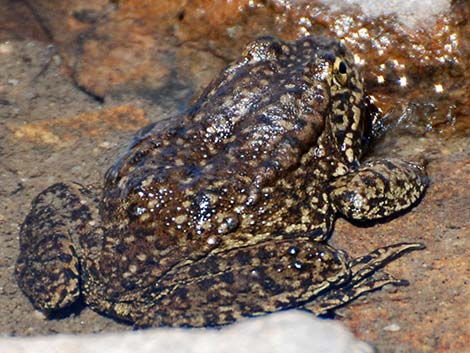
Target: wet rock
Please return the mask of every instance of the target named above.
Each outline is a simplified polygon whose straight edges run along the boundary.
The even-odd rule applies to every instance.
[[[153,95],[169,93],[165,88],[179,84],[197,91],[207,84],[226,63],[236,57],[247,42],[260,35],[276,35],[284,39],[294,39],[304,35],[331,35],[343,39],[356,55],[358,63],[364,66],[368,88],[376,97],[380,107],[395,121],[409,121],[420,128],[420,134],[434,129],[439,131],[454,123],[465,100],[460,93],[468,89],[468,36],[469,3],[463,0],[415,1],[370,2],[326,0],[306,1],[234,1],[215,4],[211,1],[149,1],[144,4],[133,0],[106,2],[65,1],[58,7],[47,0],[27,2],[61,49],[72,76],[77,84],[92,95],[103,97],[120,92],[157,92]]]

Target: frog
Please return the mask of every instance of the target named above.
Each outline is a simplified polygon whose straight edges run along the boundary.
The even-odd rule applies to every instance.
[[[389,285],[407,285],[406,280],[396,278],[382,270],[385,265],[405,253],[424,248],[422,244],[414,242],[393,244],[379,248],[363,256],[350,259],[346,252],[327,244],[336,218],[343,217],[354,222],[373,222],[397,216],[415,206],[423,196],[429,183],[425,164],[395,158],[377,159],[368,156],[376,125],[381,123],[381,113],[364,87],[364,81],[352,54],[341,41],[333,38],[307,36],[290,42],[271,37],[261,37],[248,44],[240,57],[225,68],[207,87],[186,112],[152,124],[138,133],[123,156],[105,173],[103,187],[90,188],[74,182],[58,182],[37,195],[20,230],[20,249],[15,271],[18,285],[37,309],[51,316],[81,303],[100,313],[138,327],[157,326],[205,327],[225,325],[241,319],[293,308],[309,311],[316,315],[325,315],[367,293]]]

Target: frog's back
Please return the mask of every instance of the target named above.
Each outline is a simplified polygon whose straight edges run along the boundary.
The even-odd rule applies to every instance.
[[[262,240],[265,234],[286,236],[285,226],[289,221],[292,231],[313,232],[317,235],[328,230],[330,218],[326,200],[319,185],[327,179],[330,171],[316,161],[315,152],[325,134],[326,116],[331,108],[330,95],[332,65],[336,57],[351,57],[337,41],[307,38],[290,45],[268,38],[255,41],[245,52],[241,59],[227,68],[206,90],[190,111],[183,117],[172,122],[166,122],[164,128],[154,128],[135,142],[127,155],[107,175],[102,209],[106,229],[107,248],[102,261],[114,263],[116,254],[126,254],[126,258],[145,258],[146,266],[136,266],[157,276],[183,259],[187,261],[202,256],[223,243],[225,248]],[[298,218],[309,218],[310,228],[294,226],[299,220],[286,220],[287,212]],[[297,191],[308,188],[311,194],[291,195]],[[298,166],[302,163],[310,163],[309,172]],[[317,199],[316,206],[306,202],[307,197]],[[291,201],[289,206],[278,200]],[[323,208],[321,212],[311,207]]]

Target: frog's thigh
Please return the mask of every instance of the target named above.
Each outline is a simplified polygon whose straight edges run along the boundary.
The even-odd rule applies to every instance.
[[[36,197],[32,203],[32,208],[21,228],[20,235],[20,252],[16,267],[16,275],[19,285],[38,309],[48,311],[64,308],[76,301],[80,294],[79,281],[79,271],[80,265],[77,255],[78,249],[72,239],[85,231],[87,224],[91,219],[94,200],[90,198],[87,191],[77,184],[68,184],[60,183],[51,186]]]
[[[243,248],[234,249],[211,255],[190,265],[178,268],[172,276],[166,275],[159,285],[161,289],[152,309],[144,308],[145,314],[136,320],[137,325],[210,326],[226,324],[245,316],[253,316],[299,306],[310,300],[321,291],[349,276],[349,271],[343,257],[330,247],[324,244],[300,239],[293,239],[267,242]]]
[[[409,207],[417,201],[423,194],[425,189],[429,183],[425,168],[418,164],[395,159],[383,160],[368,162],[357,171],[339,178],[333,183],[330,197],[338,211],[350,219],[361,220],[372,220],[392,215]]]

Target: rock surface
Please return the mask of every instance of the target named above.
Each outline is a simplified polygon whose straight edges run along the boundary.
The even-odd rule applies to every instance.
[[[21,353],[25,352],[46,353],[53,351],[68,353],[84,352],[117,353],[148,353],[152,352],[203,353],[209,352],[230,353],[235,351],[241,353],[257,352],[264,353],[374,353],[373,347],[356,339],[343,325],[336,321],[318,319],[309,314],[297,311],[291,311],[274,314],[263,318],[248,320],[220,329],[152,329],[133,332],[93,335],[61,335],[24,338],[0,338],[0,344],[3,353]]]

